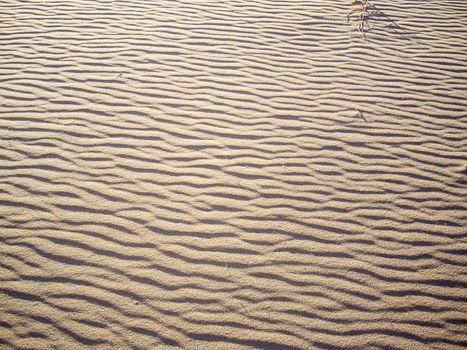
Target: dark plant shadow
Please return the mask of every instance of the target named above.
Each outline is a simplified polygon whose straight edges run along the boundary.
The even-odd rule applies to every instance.
[[[352,17],[358,17],[359,22],[359,30],[365,39],[369,40],[368,34],[371,33],[374,35],[370,38],[387,41],[391,36],[394,37],[394,36],[408,40],[415,41],[417,39],[413,33],[401,25],[395,20],[386,14],[379,6],[367,2],[361,13],[350,13],[347,18],[347,22],[349,23]]]

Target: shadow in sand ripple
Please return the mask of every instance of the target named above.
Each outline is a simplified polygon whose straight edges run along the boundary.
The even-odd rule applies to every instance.
[[[416,0],[351,1],[203,0],[63,1],[6,1],[0,7],[0,292],[0,342],[6,349],[148,348],[223,349],[413,349],[465,347],[466,302],[464,270],[466,263],[466,117],[467,5],[466,1]]]

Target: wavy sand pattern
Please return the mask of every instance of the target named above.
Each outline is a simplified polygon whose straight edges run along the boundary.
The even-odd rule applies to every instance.
[[[40,1],[6,0],[0,5],[0,249],[0,340],[2,349],[155,349],[162,348],[219,349],[454,349],[466,346],[466,253],[467,1],[375,0],[365,20],[365,37],[359,32],[361,4],[348,0],[291,1],[269,0],[223,0]]]

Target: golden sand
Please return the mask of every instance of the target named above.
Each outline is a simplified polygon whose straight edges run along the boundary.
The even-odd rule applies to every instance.
[[[231,0],[39,1],[5,0],[0,5],[0,349],[458,349],[467,346],[466,266],[467,2],[435,0],[330,1]]]

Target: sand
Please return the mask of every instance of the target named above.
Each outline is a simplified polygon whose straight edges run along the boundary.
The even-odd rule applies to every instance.
[[[5,0],[0,5],[0,349],[457,349],[467,346],[466,237],[467,179],[467,1],[374,0],[364,5],[348,0],[287,1],[273,0],[229,0],[41,1]]]

